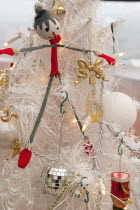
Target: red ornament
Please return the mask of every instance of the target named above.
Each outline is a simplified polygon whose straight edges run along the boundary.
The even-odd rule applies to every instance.
[[[116,61],[117,60],[113,58],[104,54],[99,54],[98,57],[101,57],[105,59],[109,64],[109,65],[113,65],[111,66],[115,65]]]
[[[126,173],[122,172],[115,172],[111,174],[111,197],[114,204],[114,206],[118,207],[119,208],[123,208],[127,205],[123,204],[125,203],[130,203],[130,175]],[[121,199],[124,202],[124,203],[120,202],[122,201],[120,201]],[[119,200],[117,199],[118,197],[120,199],[120,200]],[[116,196],[117,197],[116,199],[114,196]],[[112,195],[114,195],[113,197]]]
[[[32,154],[32,152],[31,151],[27,149],[23,149],[20,154],[18,161],[18,167],[23,168],[25,168],[28,164],[30,161]]]
[[[92,143],[89,142],[91,141],[87,141],[83,146],[86,154],[88,154],[90,156],[94,156],[95,155],[94,148]]]
[[[51,54],[51,70],[50,77],[51,75],[55,75],[56,78],[59,74],[61,76],[60,72],[58,70],[58,58],[57,51],[57,47],[52,47]],[[56,45],[61,39],[60,35],[57,35],[54,33],[55,38],[51,40],[50,41],[51,44]]]
[[[15,55],[15,54],[12,48],[8,48],[0,50],[0,55],[3,54],[7,54],[12,56]]]

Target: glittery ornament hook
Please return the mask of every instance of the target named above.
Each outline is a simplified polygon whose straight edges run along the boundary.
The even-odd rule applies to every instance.
[[[89,201],[89,193],[86,189],[86,194],[87,198],[83,200],[86,202],[84,203],[88,203]]]
[[[83,189],[84,189],[86,194],[86,198],[84,200],[85,203],[88,203],[89,201],[89,191],[83,186],[82,181],[82,180],[86,178],[87,180],[87,177],[82,177],[81,183],[81,187],[83,187]]]
[[[68,100],[68,93],[65,91],[61,91],[61,93],[65,92],[66,96],[66,97],[62,103],[60,105],[60,113],[63,114],[66,112],[62,110],[63,107],[65,102]]]

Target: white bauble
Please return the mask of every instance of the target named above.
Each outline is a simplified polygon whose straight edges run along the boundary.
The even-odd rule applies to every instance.
[[[121,130],[125,131],[130,128],[132,127],[136,120],[137,116],[137,109],[135,104],[132,99],[132,98],[125,94],[120,92],[113,92],[103,96],[104,114],[104,120],[108,123],[112,124],[112,123],[120,125]]]
[[[16,140],[18,137],[17,121],[16,117],[15,119],[12,119],[7,122],[5,122],[0,119],[0,148],[9,148],[14,145]]]

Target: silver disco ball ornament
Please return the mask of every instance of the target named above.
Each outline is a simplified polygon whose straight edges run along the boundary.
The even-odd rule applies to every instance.
[[[71,182],[72,178],[72,173],[70,173],[68,169],[61,164],[59,163],[55,163],[50,166],[43,169],[41,177],[42,177],[43,189],[43,193],[46,194],[44,193],[56,194],[60,194],[68,187]]]

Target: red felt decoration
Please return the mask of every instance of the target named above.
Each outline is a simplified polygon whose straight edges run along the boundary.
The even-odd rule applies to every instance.
[[[58,70],[58,58],[57,51],[57,47],[52,47],[51,52],[51,70],[50,77],[51,75],[55,75],[56,78],[59,74],[61,76],[60,72]],[[50,43],[54,45],[58,43],[61,39],[60,35],[55,35],[55,32],[54,34],[55,38],[51,40],[50,39]]]
[[[110,65],[115,65],[116,61],[117,60],[113,58],[104,54],[99,54],[98,57],[101,57],[105,59],[109,64]]]
[[[15,55],[15,54],[12,48],[8,48],[0,50],[0,55],[3,54],[7,54],[12,56]]]
[[[20,154],[18,161],[18,167],[23,168],[25,168],[28,164],[30,161],[32,154],[32,152],[31,151],[27,149],[23,149]]]

